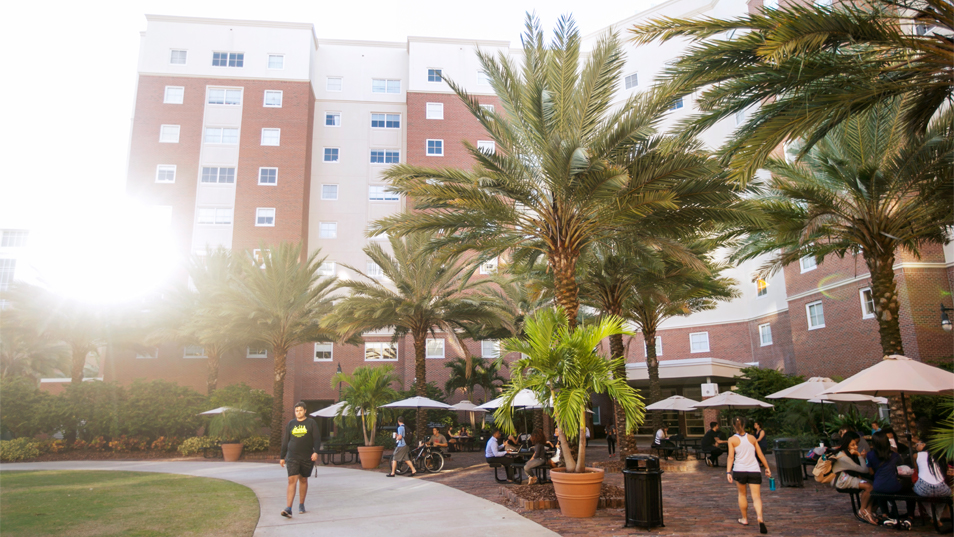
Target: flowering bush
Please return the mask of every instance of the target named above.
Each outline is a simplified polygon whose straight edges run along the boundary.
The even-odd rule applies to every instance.
[[[12,462],[29,459],[34,459],[38,457],[40,453],[37,443],[31,439],[27,438],[19,438],[14,440],[4,441],[0,441],[0,461],[8,462]]]
[[[259,452],[268,450],[269,446],[269,441],[268,437],[262,436],[257,436],[244,439],[242,442],[245,451],[250,452]]]
[[[152,444],[146,439],[142,437],[128,437],[124,434],[119,437],[113,439],[107,444],[112,451],[119,452],[144,451]]]
[[[105,451],[109,446],[109,442],[101,436],[98,436],[85,443],[85,449],[93,451]]]
[[[64,440],[55,439],[50,439],[41,440],[37,442],[37,446],[41,454],[52,453],[59,453],[66,450],[68,446]]]
[[[185,456],[194,455],[206,449],[212,449],[219,450],[220,440],[218,437],[204,436],[206,437],[194,437],[184,440],[178,448],[179,453]]]
[[[159,451],[165,451],[167,452],[176,450],[182,443],[182,439],[176,436],[167,437],[161,436],[151,443],[151,449]]]

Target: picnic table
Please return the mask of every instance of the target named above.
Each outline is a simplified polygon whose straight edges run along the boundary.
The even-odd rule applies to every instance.
[[[351,464],[357,460],[357,447],[361,445],[357,443],[330,443],[322,446],[322,449],[317,452],[321,458],[322,464],[326,466],[330,463],[334,465]]]

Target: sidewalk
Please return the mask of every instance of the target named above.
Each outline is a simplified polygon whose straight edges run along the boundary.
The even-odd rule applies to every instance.
[[[321,536],[377,537],[386,536],[443,537],[463,527],[477,535],[493,533],[526,537],[551,537],[557,534],[498,504],[441,484],[415,478],[404,477],[386,478],[382,473],[318,466],[318,478],[310,478],[306,506],[310,511],[302,516],[297,514],[289,521],[278,514],[285,507],[286,471],[276,464],[181,461],[66,461],[38,463],[16,463],[0,465],[0,471],[37,470],[117,470],[170,473],[228,480],[249,487],[259,499],[260,517],[254,535],[260,537]]]

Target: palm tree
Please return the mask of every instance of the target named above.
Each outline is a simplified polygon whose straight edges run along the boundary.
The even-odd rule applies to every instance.
[[[458,390],[462,390],[468,400],[475,401],[475,387],[483,388],[486,401],[491,399],[496,395],[497,383],[502,386],[507,380],[499,374],[500,368],[507,366],[502,361],[496,360],[489,361],[481,360],[477,362],[469,361],[465,358],[457,358],[444,364],[450,371],[449,378],[445,383],[444,390],[448,397]],[[470,416],[472,430],[476,428],[475,414],[471,411]]]
[[[351,375],[340,372],[335,374],[330,381],[332,386],[340,382],[346,385],[341,399],[346,402],[347,412],[353,417],[360,416],[365,446],[373,446],[376,437],[377,427],[377,419],[381,406],[394,401],[398,398],[398,393],[390,386],[401,381],[393,374],[394,368],[389,364],[379,367],[357,367]],[[343,407],[336,418],[340,419],[346,413]]]
[[[483,290],[490,284],[490,280],[470,280],[474,267],[464,263],[461,256],[440,256],[430,248],[434,235],[427,233],[415,233],[401,239],[391,236],[389,240],[393,258],[378,243],[372,243],[363,250],[380,271],[380,276],[372,276],[354,267],[346,266],[364,279],[341,282],[339,288],[348,290],[352,293],[338,303],[334,314],[327,323],[336,326],[347,338],[374,330],[394,329],[394,341],[409,334],[413,340],[417,395],[426,397],[426,338],[439,330],[455,338],[455,331],[468,323],[491,325],[502,324],[507,316],[497,301]],[[416,434],[422,435],[426,426],[426,410],[418,409]]]
[[[840,2],[834,7],[823,7],[810,3],[736,17],[728,20],[660,18],[632,28],[634,43],[690,38],[695,43],[665,71],[664,83],[675,98],[699,91],[698,105],[703,112],[686,123],[692,133],[702,131],[740,111],[749,114],[746,122],[722,151],[737,177],[749,178],[762,166],[772,151],[785,141],[805,137],[805,151],[854,114],[898,98],[903,101],[898,127],[909,133],[923,133],[938,111],[950,106],[954,92],[954,42],[949,38],[954,28],[954,8],[949,0],[874,0],[858,3]]]
[[[0,327],[0,378],[5,379],[16,377],[30,378],[38,388],[42,377],[51,377],[58,371],[67,371],[70,367],[70,347],[63,342],[46,339],[39,334],[34,326],[24,324],[17,319],[14,311],[6,311]]]
[[[436,169],[400,164],[386,171],[392,189],[413,199],[418,211],[390,216],[377,222],[372,231],[401,235],[424,230],[440,233],[430,248],[450,253],[474,251],[490,258],[508,250],[515,263],[529,263],[542,256],[552,271],[556,300],[576,326],[579,301],[576,268],[581,255],[591,245],[611,241],[624,235],[641,239],[647,252],[660,247],[659,235],[687,226],[708,226],[727,217],[723,207],[737,196],[726,182],[714,177],[719,169],[695,141],[653,137],[653,126],[667,110],[658,98],[634,97],[617,104],[612,101],[626,60],[616,34],[607,34],[583,60],[579,34],[571,18],[560,18],[551,43],[546,43],[538,20],[528,15],[521,66],[507,57],[478,53],[479,60],[503,106],[504,114],[490,113],[453,81],[447,82],[495,142],[495,152],[484,151],[464,142],[476,165],[472,171],[447,168]],[[678,243],[667,243],[666,248],[679,248]]]
[[[322,324],[322,320],[332,312],[333,304],[329,294],[336,282],[335,277],[321,277],[318,271],[322,261],[317,250],[304,258],[301,244],[283,242],[268,248],[262,245],[263,260],[253,260],[250,255],[247,263],[239,263],[239,276],[233,280],[232,290],[220,305],[221,318],[228,323],[228,333],[247,334],[248,340],[264,342],[274,354],[273,403],[271,423],[270,445],[276,448],[281,445],[285,411],[284,398],[287,354],[292,348],[306,343],[339,341],[338,334]]]
[[[735,255],[737,259],[749,259],[770,254],[760,270],[762,274],[770,274],[805,257],[812,257],[820,264],[827,255],[861,255],[870,273],[875,316],[877,320],[883,355],[904,354],[899,319],[899,302],[893,267],[898,251],[905,251],[917,257],[923,245],[944,245],[952,239],[950,228],[954,202],[954,180],[950,172],[954,165],[954,115],[949,108],[928,129],[924,135],[910,135],[904,129],[904,105],[896,101],[848,120],[831,131],[798,164],[770,158],[766,166],[774,175],[768,195],[759,201],[766,225],[752,229],[750,237]],[[892,422],[903,426],[899,403],[892,398]]]

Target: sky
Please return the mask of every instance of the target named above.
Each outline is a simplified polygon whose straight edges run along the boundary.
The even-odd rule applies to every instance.
[[[119,270],[143,272],[144,265],[156,265],[161,237],[155,229],[141,228],[144,208],[132,206],[122,199],[136,80],[139,33],[146,29],[145,14],[151,14],[313,23],[318,38],[393,41],[405,41],[408,36],[448,37],[508,40],[517,47],[527,11],[536,11],[545,30],[552,29],[560,15],[572,14],[584,36],[651,6],[651,0],[599,2],[599,7],[579,1],[553,0],[537,3],[514,0],[487,0],[477,3],[362,0],[357,2],[289,1],[126,0],[81,2],[59,1],[7,3],[0,13],[0,41],[7,52],[5,83],[0,86],[2,101],[0,145],[5,174],[0,174],[0,228],[30,228],[32,263],[46,280],[74,279],[62,284],[77,293],[93,278],[116,281],[97,266],[105,260],[120,264]]]

